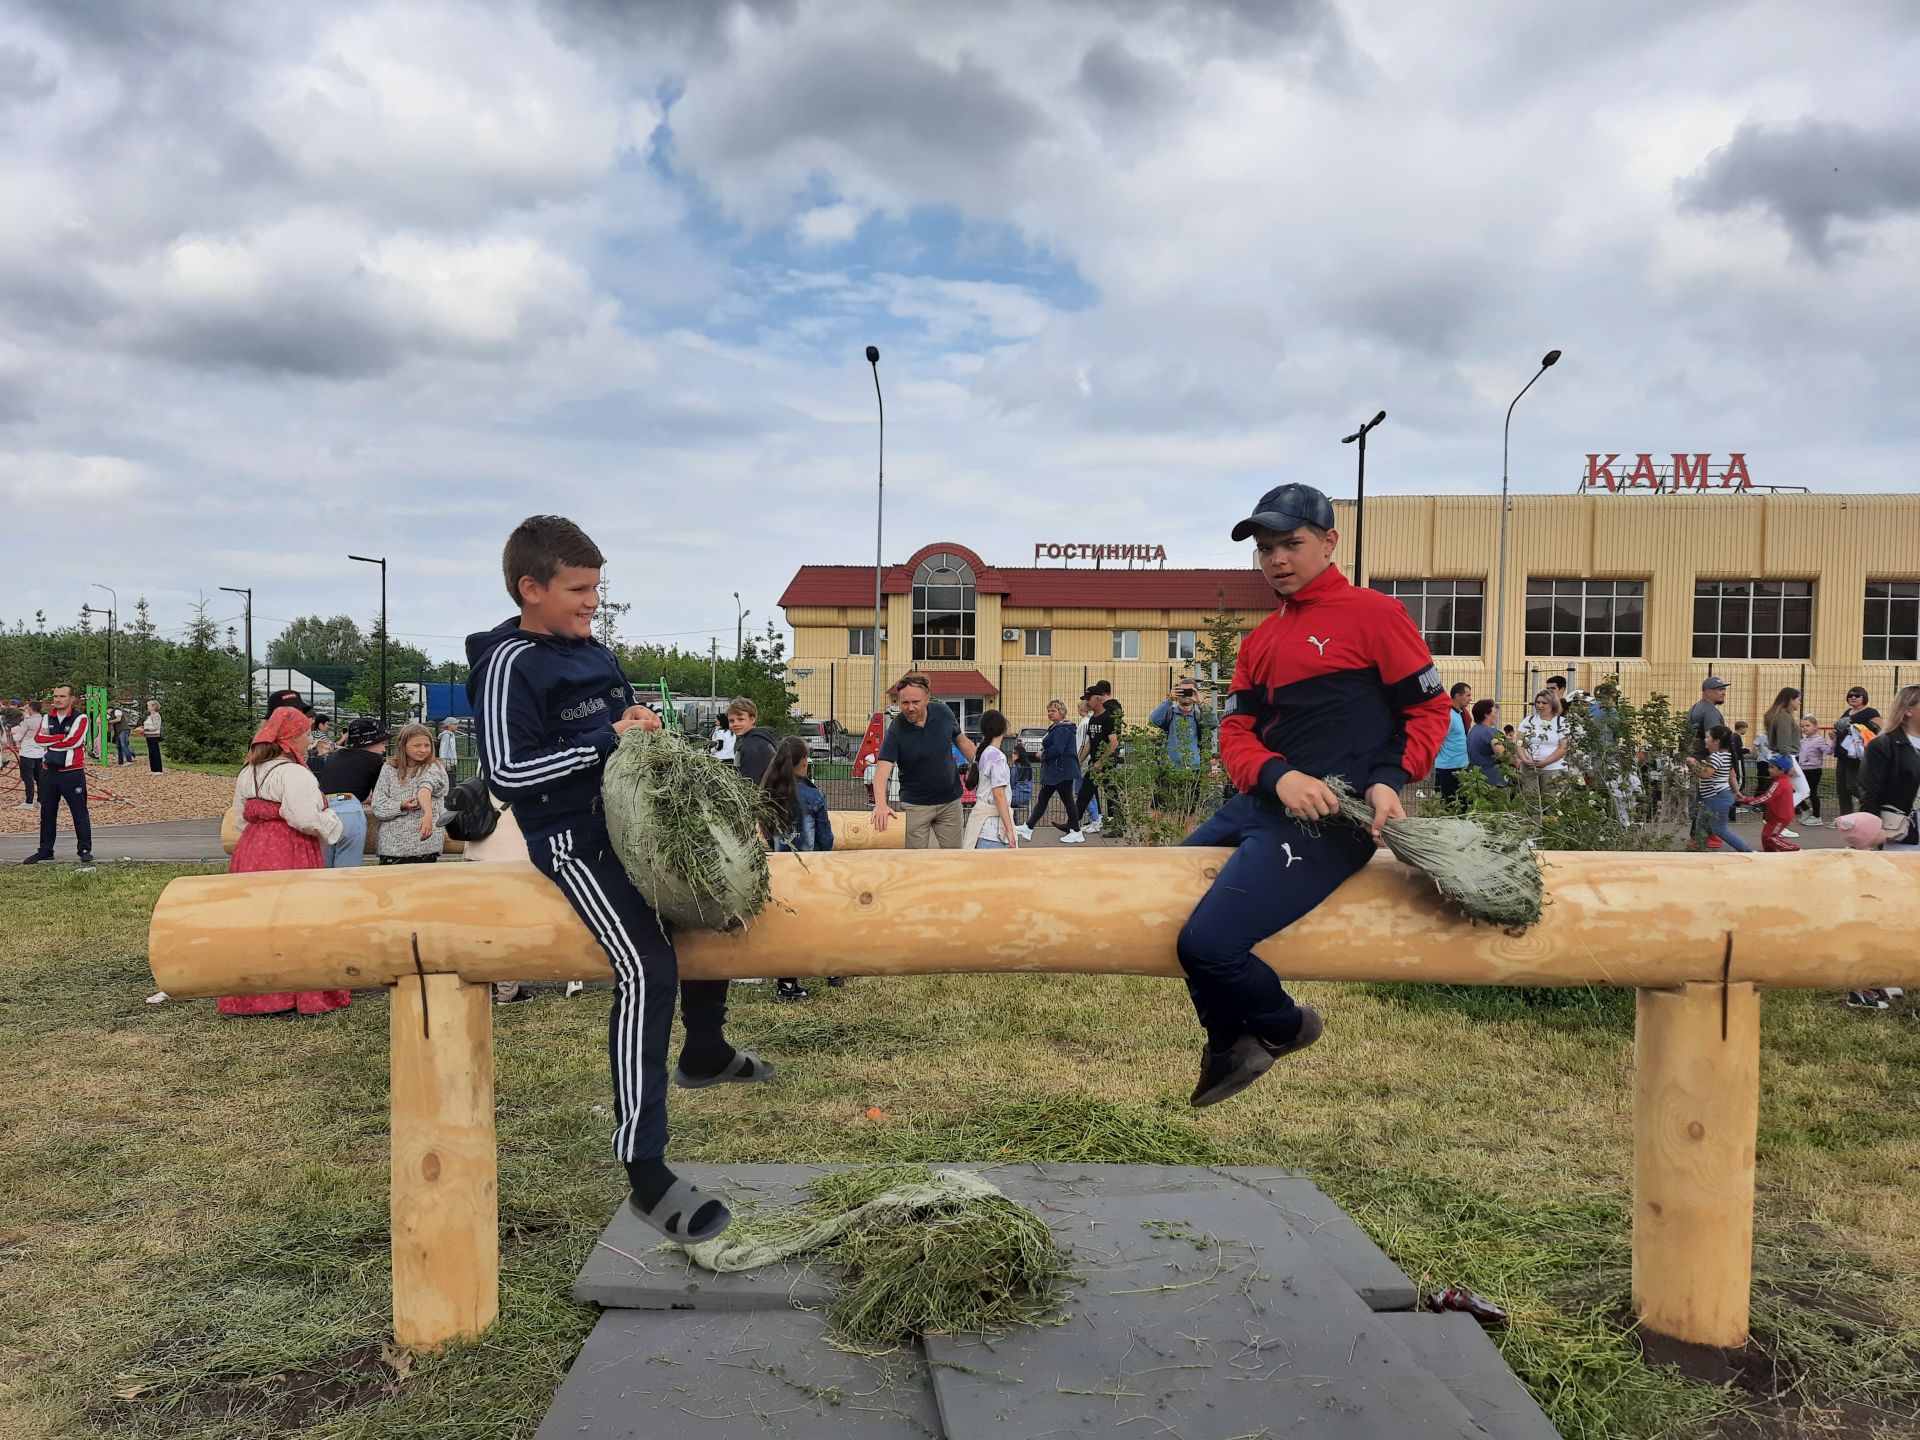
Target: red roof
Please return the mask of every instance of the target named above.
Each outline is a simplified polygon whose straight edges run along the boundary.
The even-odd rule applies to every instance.
[[[883,572],[882,592],[889,595],[909,593],[915,568],[929,555],[945,552],[962,557],[974,566],[978,592],[1001,594],[1009,607],[1046,608],[1213,610],[1223,588],[1230,610],[1265,612],[1276,604],[1272,590],[1254,568],[1186,569],[1023,567],[989,567],[965,546],[944,542],[922,547],[906,564],[888,566]],[[778,602],[783,608],[872,606],[874,569],[866,565],[805,565],[798,570]]]
[[[998,693],[997,686],[978,670],[949,670],[923,666],[917,667],[932,681],[935,697],[991,697]]]

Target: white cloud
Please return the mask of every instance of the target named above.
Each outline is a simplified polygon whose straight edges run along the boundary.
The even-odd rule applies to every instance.
[[[863,216],[859,207],[843,203],[815,206],[801,213],[794,222],[793,231],[796,242],[807,248],[826,247],[843,244],[853,239],[858,232]]]

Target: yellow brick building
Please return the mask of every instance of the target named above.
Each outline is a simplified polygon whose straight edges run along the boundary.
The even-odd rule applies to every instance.
[[[1850,686],[1861,683],[1883,705],[1899,684],[1920,682],[1920,496],[1627,492],[1566,496],[1520,495],[1510,501],[1502,684],[1505,718],[1518,719],[1520,699],[1556,670],[1582,688],[1616,672],[1629,696],[1663,691],[1684,709],[1710,671],[1731,681],[1728,717],[1756,720],[1781,686],[1803,689],[1805,711],[1830,720]],[[1043,723],[1047,699],[1074,701],[1091,680],[1110,679],[1130,718],[1142,721],[1178,676],[1197,674],[1191,657],[1207,613],[1223,606],[1248,630],[1273,609],[1274,599],[1248,559],[1247,569],[1179,570],[1117,565],[994,566],[962,543],[940,541],[883,571],[882,687],[910,667],[925,669],[970,728],[986,705],[1004,710],[1015,727]],[[1365,581],[1400,596],[1428,638],[1443,676],[1490,696],[1500,615],[1497,496],[1376,497],[1367,506]],[[868,717],[873,669],[873,568],[803,565],[780,600],[795,639],[790,671],[804,711],[859,730]],[[1338,563],[1351,574],[1352,502],[1337,502]]]

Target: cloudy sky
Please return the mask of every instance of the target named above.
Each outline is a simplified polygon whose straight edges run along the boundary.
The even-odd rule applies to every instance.
[[[1501,413],[1548,347],[1567,352],[1515,415],[1515,485],[1570,492],[1587,450],[1748,452],[1755,481],[1849,490],[1911,489],[1920,409],[1920,20],[1910,3],[1389,3],[1385,0],[582,1],[218,6],[198,0],[14,0],[0,19],[0,619],[73,618],[95,579],[150,598],[164,628],[221,584],[254,586],[262,636],[301,612],[372,614],[376,578],[347,551],[390,556],[394,628],[439,656],[507,611],[496,560],[506,530],[536,509],[572,514],[603,544],[629,636],[731,644],[734,589],[763,618],[798,563],[872,559],[874,395],[862,347],[878,344],[888,407],[888,559],[943,537],[1022,564],[1036,539],[1164,542],[1174,564],[1240,563],[1222,532],[1267,483],[1298,477],[1350,494],[1352,422],[1387,408],[1370,450],[1370,491],[1401,494],[1498,489]]]

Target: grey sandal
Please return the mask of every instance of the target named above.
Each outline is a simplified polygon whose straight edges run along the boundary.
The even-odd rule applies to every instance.
[[[677,1178],[671,1187],[652,1207],[643,1209],[633,1195],[629,1194],[628,1207],[634,1216],[675,1244],[690,1245],[714,1239],[731,1224],[731,1212],[719,1197],[700,1190],[685,1178]],[[692,1218],[708,1205],[717,1206],[717,1217],[698,1229],[692,1227]]]
[[[732,1060],[722,1071],[710,1076],[693,1076],[677,1064],[672,1081],[678,1088],[697,1089],[728,1083],[765,1083],[772,1079],[775,1072],[771,1064],[748,1052],[739,1049]]]

